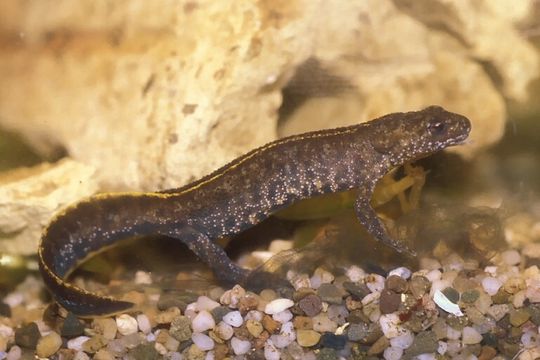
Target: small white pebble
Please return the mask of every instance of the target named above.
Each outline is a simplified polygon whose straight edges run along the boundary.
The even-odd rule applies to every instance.
[[[403,349],[405,349],[409,348],[412,344],[414,340],[414,336],[410,330],[404,330],[403,334],[397,336],[389,340],[392,347]]]
[[[272,315],[272,317],[274,320],[279,322],[283,324],[289,321],[293,318],[293,314],[289,310],[285,310],[276,314]]]
[[[210,311],[217,307],[221,306],[220,305],[219,303],[213,300],[206,296],[199,296],[196,303],[197,303],[197,307],[199,311],[205,310]]]
[[[351,266],[346,270],[345,275],[353,282],[360,282],[366,275],[365,271],[359,267],[354,265],[352,266]]]
[[[307,274],[300,274],[295,276],[294,276],[289,280],[293,287],[297,290],[301,288],[314,288],[312,284],[311,283],[310,279]]]
[[[314,275],[320,277],[322,283],[331,283],[334,281],[335,277],[333,274],[322,268],[319,267],[314,271]]]
[[[460,331],[455,329],[450,326],[448,326],[447,329],[447,338],[450,340],[456,340],[460,339],[461,335],[461,333]]]
[[[223,322],[233,327],[238,327],[242,325],[243,323],[243,319],[241,313],[238,311],[231,311],[223,316]]]
[[[245,317],[246,322],[248,320],[254,320],[260,322],[262,321],[263,317],[263,313],[259,311],[255,310],[249,310]]]
[[[135,278],[134,280],[135,284],[142,284],[147,285],[152,284],[152,281],[150,273],[143,271],[140,270],[135,273]]]
[[[213,339],[206,335],[201,333],[193,333],[191,338],[193,342],[200,350],[204,351],[208,351],[213,349],[215,344]]]
[[[378,300],[380,297],[380,292],[373,292],[375,293],[370,293],[365,296],[361,301],[361,302],[364,306],[371,303],[372,302]]]
[[[138,328],[138,324],[136,319],[129,315],[125,314],[122,314],[116,317],[116,323],[118,330],[119,333],[123,335],[127,335],[132,334],[137,332]]]
[[[6,359],[9,360],[18,360],[21,358],[22,354],[22,350],[19,346],[15,345],[13,345],[7,354]]]
[[[145,334],[149,334],[151,332],[152,328],[149,318],[144,314],[141,314],[137,315],[137,321],[139,330]]]
[[[168,352],[167,348],[162,344],[160,343],[154,343],[154,349],[162,356],[166,355]]]
[[[293,306],[295,304],[292,300],[284,298],[280,298],[272,301],[267,304],[265,308],[265,313],[271,315],[276,314],[285,310]]]
[[[515,250],[508,250],[501,253],[501,258],[504,263],[511,266],[519,264],[521,261],[521,256],[519,252]]]
[[[264,347],[264,355],[266,360],[280,360],[281,354],[279,350],[275,347],[271,340],[267,340]]]
[[[490,276],[486,276],[482,281],[482,285],[486,293],[491,296],[495,295],[503,284],[499,279]]]
[[[528,330],[523,333],[521,337],[521,342],[525,348],[527,348],[540,347],[540,336],[536,331]]]
[[[312,289],[319,289],[323,282],[321,277],[318,275],[314,275],[308,279]]]
[[[376,292],[380,292],[384,289],[385,283],[385,279],[383,276],[376,274],[369,274],[365,279],[367,288],[373,293]]]
[[[234,329],[229,325],[222,321],[220,322],[219,322],[215,330],[216,334],[222,339],[225,340],[229,340],[234,334]]]
[[[385,349],[383,355],[384,359],[389,360],[400,360],[403,354],[403,349],[395,347],[389,347]]]
[[[215,355],[214,351],[210,351],[206,353],[205,360],[213,360],[215,359]]]
[[[13,328],[3,324],[0,324],[0,336],[6,338],[8,338],[14,335],[14,331]]]
[[[235,355],[241,355],[245,354],[250,350],[251,346],[251,342],[247,340],[242,340],[236,337],[232,337],[230,343],[232,348]]]
[[[447,352],[448,348],[448,343],[441,341],[438,342],[438,347],[437,351],[440,355],[444,355]]]
[[[412,274],[411,270],[405,267],[398,267],[398,268],[391,270],[388,274],[388,276],[395,275],[399,276],[406,280],[410,278]]]
[[[24,299],[23,293],[13,292],[4,297],[3,302],[8,305],[12,308],[17,306],[23,303]]]
[[[433,282],[437,280],[440,280],[442,274],[440,270],[436,269],[430,271],[424,276],[431,282]]]
[[[497,273],[497,266],[491,265],[490,266],[486,266],[483,271],[491,275],[495,276]]]
[[[401,321],[400,320],[398,314],[389,314],[381,315],[379,319],[379,323],[384,335],[389,339],[399,336],[405,333],[405,329],[399,325]]]
[[[195,316],[192,322],[192,328],[194,332],[198,332],[201,333],[207,330],[214,328],[215,324],[215,321],[212,316],[208,311],[201,311],[200,313]]]
[[[237,308],[238,304],[238,303],[243,296],[245,296],[246,292],[244,288],[243,288],[239,285],[235,285],[231,290],[225,291],[221,297],[220,298],[220,303],[224,305],[227,305],[232,308]]]
[[[156,339],[156,335],[154,333],[150,333],[146,335],[146,340],[149,342],[154,342]]]
[[[74,338],[67,341],[67,348],[73,350],[77,351],[81,351],[82,349],[82,344],[88,340],[90,338],[87,336],[81,336]]]
[[[520,308],[524,306],[524,304],[526,297],[526,292],[525,290],[521,290],[514,294],[512,301],[513,306],[516,308]]]
[[[476,329],[472,327],[467,326],[463,328],[462,335],[462,340],[463,344],[468,345],[477,344],[481,342],[482,340],[482,336]]]

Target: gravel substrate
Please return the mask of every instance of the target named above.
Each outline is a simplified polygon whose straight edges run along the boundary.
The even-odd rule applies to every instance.
[[[14,292],[5,297],[0,319],[0,359],[41,358],[74,359],[112,359],[117,358],[140,359],[325,359],[483,359],[540,359],[540,269],[531,261],[540,259],[540,245],[533,244],[524,250],[529,256],[515,250],[508,250],[496,257],[491,265],[481,268],[476,260],[464,260],[454,253],[442,259],[424,258],[419,262],[422,270],[414,272],[406,268],[396,268],[384,276],[365,272],[357,266],[347,267],[339,277],[319,267],[313,274],[296,274],[289,271],[288,278],[294,288],[268,289],[256,294],[237,286],[227,290],[216,287],[199,296],[166,294],[149,300],[154,304],[141,312],[91,320],[81,320],[62,311],[57,316],[46,313],[38,295],[43,284],[30,277]],[[150,274],[138,273],[136,278],[151,282]],[[55,323],[48,320],[51,316],[61,320]]]

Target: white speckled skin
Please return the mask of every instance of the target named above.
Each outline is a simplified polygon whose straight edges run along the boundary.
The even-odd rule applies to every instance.
[[[393,167],[428,155],[449,146],[463,142],[470,132],[470,121],[462,116],[434,106],[419,111],[391,114],[364,124],[303,134],[279,140],[252,151],[203,178],[182,188],[155,193],[99,195],[75,205],[56,217],[45,231],[38,251],[41,271],[45,282],[60,304],[77,314],[85,316],[102,315],[124,310],[132,304],[86,292],[63,280],[78,263],[100,249],[128,236],[151,234],[162,234],[177,238],[183,242],[214,270],[217,276],[226,281],[243,283],[249,273],[234,264],[214,241],[220,237],[235,234],[265,219],[272,213],[298,200],[321,194],[356,188],[361,191],[355,206],[359,220],[373,236],[400,251],[412,252],[402,247],[387,235],[382,224],[369,204],[376,182]]]

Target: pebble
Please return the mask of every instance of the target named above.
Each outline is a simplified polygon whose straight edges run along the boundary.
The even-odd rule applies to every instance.
[[[416,335],[411,345],[405,352],[405,356],[409,357],[413,357],[421,354],[430,353],[435,353],[438,349],[439,345],[434,332],[432,331],[422,331]]]
[[[460,299],[460,295],[458,291],[455,289],[451,287],[446,287],[441,291],[446,297],[449,300],[453,303],[455,303],[457,304]]]
[[[313,322],[313,330],[314,330],[321,333],[326,332],[335,332],[338,326],[335,322],[329,319],[326,313],[320,313],[320,314],[312,318]]]
[[[93,320],[93,329],[98,333],[102,334],[104,338],[108,340],[112,340],[116,338],[117,328],[116,321],[111,318],[98,318]]]
[[[393,291],[388,289],[384,289],[381,293],[379,301],[380,310],[382,314],[388,314],[397,311],[401,303],[401,295]]]
[[[498,304],[490,306],[486,313],[492,317],[497,321],[501,320],[509,311],[510,309],[508,305],[506,304]]]
[[[203,310],[197,314],[193,320],[191,325],[194,332],[203,332],[207,330],[211,329],[215,327],[215,321],[210,312]]]
[[[82,335],[84,332],[84,325],[73,313],[69,312],[66,317],[62,325],[60,333],[62,337],[73,338]]]
[[[463,328],[462,333],[462,340],[463,344],[467,345],[476,344],[480,343],[482,340],[482,336],[476,329],[472,327],[467,326]]]
[[[361,300],[371,292],[368,287],[364,284],[358,284],[351,282],[344,282],[343,285],[344,289],[350,293],[356,300]]]
[[[44,358],[49,357],[56,353],[60,348],[62,344],[62,340],[61,336],[54,331],[40,338],[37,343],[36,349],[36,353],[39,357]]]
[[[276,299],[268,303],[265,308],[264,312],[267,314],[271,315],[276,314],[285,310],[293,306],[294,302],[290,299],[280,298],[281,299]]]
[[[338,324],[339,325],[344,325],[349,314],[349,312],[345,306],[341,305],[330,305],[327,310],[327,315],[330,320]]]
[[[322,311],[322,302],[320,297],[316,295],[307,295],[298,302],[300,309],[304,312],[306,316],[310,317],[314,317]]]
[[[116,358],[112,355],[113,354],[105,349],[99,349],[94,355],[93,359],[96,360],[113,360]]]
[[[250,319],[246,320],[246,327],[251,336],[255,338],[259,337],[264,330],[262,324],[258,321]]]
[[[191,323],[190,319],[185,316],[177,316],[172,320],[169,331],[170,335],[177,340],[181,342],[185,341],[191,338],[192,331],[190,327]],[[201,332],[203,331],[198,331]]]
[[[486,276],[482,281],[482,286],[484,290],[487,294],[491,296],[496,295],[503,283],[498,279],[490,276]]]
[[[234,334],[234,329],[229,325],[222,321],[220,323],[219,322],[214,330],[218,337],[224,340],[229,340]]]
[[[322,334],[320,338],[320,342],[323,347],[332,348],[338,350],[342,350],[345,346],[347,342],[347,337],[344,335],[336,335],[332,333],[327,332]]]
[[[88,336],[81,336],[74,338],[67,341],[67,348],[70,349],[78,351],[82,351],[82,344],[90,339]]]
[[[297,330],[297,341],[300,346],[304,347],[308,347],[315,346],[319,341],[321,337],[321,334],[313,330]]]
[[[277,349],[271,341],[272,340],[269,340],[265,343],[264,348],[264,356],[266,360],[280,360],[281,356],[281,352]]]
[[[320,299],[325,302],[332,304],[341,304],[342,300],[342,293],[336,285],[332,284],[322,284],[317,290],[317,294]]]
[[[140,344],[135,347],[129,351],[129,358],[136,360],[157,360],[161,358],[160,354],[158,353],[153,344],[149,343],[143,343],[145,344]]]
[[[529,311],[527,309],[521,308],[519,309],[515,309],[510,311],[509,314],[509,320],[513,327],[518,327],[520,326],[530,319],[531,315]]]
[[[123,335],[127,335],[132,334],[137,332],[138,328],[138,324],[136,319],[129,315],[126,314],[122,314],[116,317],[116,323],[118,332]]]
[[[389,360],[398,360],[402,358],[403,353],[403,349],[394,347],[387,347],[384,351],[383,355],[384,359]]]
[[[349,281],[351,281],[355,283],[361,281],[366,275],[365,271],[361,268],[355,265],[353,265],[346,269],[345,275],[351,280]]]
[[[393,291],[397,293],[404,293],[408,288],[408,284],[406,280],[402,277],[397,275],[390,275],[386,280],[385,284],[385,288],[391,291]]]
[[[312,329],[313,327],[313,323],[312,318],[304,316],[298,316],[293,319],[294,328],[304,330]]]
[[[471,289],[473,290],[468,290],[464,291],[461,295],[461,301],[465,303],[471,304],[475,302],[478,299],[479,295],[479,291],[475,289]]]
[[[240,327],[243,323],[243,319],[241,314],[240,311],[231,311],[223,316],[222,321],[227,324],[233,327]]]
[[[395,348],[404,349],[402,350],[409,348],[412,344],[414,340],[414,336],[412,332],[409,330],[404,330],[402,334],[390,339],[390,345]]]
[[[501,258],[504,263],[511,266],[518,265],[521,261],[521,257],[520,253],[516,250],[508,250],[501,253]]]
[[[294,315],[293,315],[291,311],[287,310],[285,310],[283,311],[273,315],[272,318],[278,322],[281,323],[285,323],[291,321]]]
[[[82,344],[82,350],[87,353],[92,353],[92,354],[96,352],[107,344],[108,341],[101,335],[100,334],[96,334]]]
[[[389,271],[387,278],[389,278],[393,276],[397,276],[405,280],[406,280],[410,278],[412,274],[411,270],[405,267],[399,267]]]
[[[203,351],[208,351],[213,349],[215,344],[213,340],[208,336],[204,334],[200,333],[193,333],[191,337],[193,343]]]
[[[6,359],[9,360],[17,360],[21,359],[22,355],[22,350],[19,346],[15,345],[13,346],[12,346],[7,354]]]
[[[401,321],[400,320],[398,314],[388,314],[382,315],[379,319],[379,323],[384,334],[388,339],[391,339],[398,336],[403,334],[405,330],[399,325]]]
[[[381,336],[368,350],[368,355],[377,355],[382,353],[389,345],[389,340],[385,336]]]
[[[143,314],[138,314],[136,318],[139,330],[145,334],[149,334],[151,332],[152,328],[150,321],[147,315]]]
[[[385,279],[383,276],[376,274],[369,274],[365,279],[365,283],[369,290],[374,293],[375,292],[380,292],[384,289],[385,283]]]
[[[35,349],[39,339],[41,336],[37,325],[34,321],[28,324],[16,329],[15,332],[15,343],[19,346],[25,348],[31,349]]]
[[[430,289],[431,285],[431,284],[427,278],[423,276],[413,276],[410,282],[409,287],[410,290],[412,294],[415,298],[420,298]]]
[[[242,340],[236,337],[232,337],[231,340],[230,344],[233,351],[235,355],[243,355],[247,353],[250,350],[251,346],[251,342],[248,340]]]
[[[173,320],[175,318],[181,314],[180,308],[176,307],[171,307],[161,312],[156,315],[155,320],[157,324],[170,324]]]
[[[280,326],[280,323],[275,320],[271,317],[267,315],[265,315],[262,320],[262,324],[265,329],[271,334],[275,332]]]
[[[216,308],[220,306],[220,304],[206,296],[199,296],[197,299],[196,306],[199,312],[200,311],[204,310],[208,311],[211,311]]]

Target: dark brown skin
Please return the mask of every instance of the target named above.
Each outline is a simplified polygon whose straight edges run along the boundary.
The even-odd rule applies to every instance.
[[[125,311],[134,304],[90,293],[65,281],[70,272],[82,261],[101,249],[127,237],[152,234],[160,234],[179,239],[212,268],[217,277],[224,281],[245,284],[250,272],[237,266],[214,241],[219,238],[236,234],[258,223],[277,211],[298,200],[322,194],[356,188],[360,190],[355,206],[358,218],[371,235],[400,252],[413,253],[388,236],[381,222],[369,204],[376,182],[392,168],[428,155],[450,146],[460,144],[467,138],[471,126],[468,119],[460,115],[448,112],[440,107],[432,106],[421,111],[390,114],[372,121],[354,126],[307,133],[278,140],[247,153],[209,175],[182,188],[152,193],[105,194],[92,197],[69,208],[57,216],[45,230],[38,250],[40,269],[46,285],[60,304],[79,316],[100,316]]]

